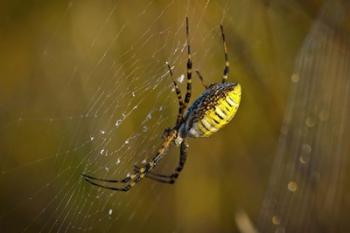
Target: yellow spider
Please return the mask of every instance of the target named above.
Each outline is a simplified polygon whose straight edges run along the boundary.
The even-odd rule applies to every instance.
[[[188,19],[186,16],[186,36],[188,57],[187,62],[187,89],[184,101],[177,83],[174,78],[170,65],[167,64],[171,78],[172,78],[179,104],[179,111],[176,123],[173,128],[169,128],[164,131],[164,141],[151,161],[145,163],[140,166],[134,166],[134,173],[122,179],[103,179],[84,174],[82,175],[87,182],[96,186],[117,191],[127,191],[137,183],[141,181],[142,178],[146,177],[160,182],[173,184],[175,182],[183,168],[187,157],[187,151],[188,145],[186,141],[186,137],[208,137],[230,122],[238,110],[241,98],[241,86],[237,83],[226,82],[229,74],[229,64],[225,37],[222,24],[220,26],[223,43],[225,59],[225,64],[222,81],[221,83],[215,83],[208,86],[204,84],[202,75],[197,70],[196,72],[202,84],[205,88],[204,91],[185,112],[191,97],[192,83],[192,70],[191,49],[189,41],[189,26]],[[180,158],[179,163],[174,172],[169,175],[164,175],[151,172],[152,170],[164,156],[172,143],[180,147]],[[122,184],[118,187],[112,186],[112,184]]]

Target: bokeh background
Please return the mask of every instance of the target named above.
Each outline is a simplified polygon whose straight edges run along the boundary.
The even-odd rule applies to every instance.
[[[1,0],[0,8],[0,232],[209,232],[349,232],[348,211],[350,204],[347,156],[349,152],[349,76],[350,72],[349,23],[350,4],[345,0],[295,0],[285,1],[273,0],[123,1],[111,0],[35,1]],[[231,65],[230,81],[238,81],[243,87],[242,103],[237,115],[229,125],[210,138],[190,140],[189,157],[184,170],[175,185],[160,184],[146,179],[128,193],[120,193],[93,187],[82,180],[80,173],[87,173],[98,177],[119,178],[132,171],[133,164],[151,158],[161,143],[163,129],[175,124],[177,109],[177,101],[165,64],[167,60],[174,68],[174,74],[185,92],[182,76],[185,72],[186,50],[184,20],[189,16],[194,68],[200,70],[207,83],[221,81],[224,63],[219,25],[224,24]],[[177,165],[178,149],[174,146],[156,169],[167,174]],[[193,99],[204,90],[195,76]]]

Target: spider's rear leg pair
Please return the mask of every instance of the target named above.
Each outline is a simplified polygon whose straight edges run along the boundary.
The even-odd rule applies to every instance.
[[[98,178],[88,175],[84,174],[82,175],[87,182],[98,187],[100,187],[116,191],[127,191],[137,183],[154,167],[156,163],[155,163],[153,159],[152,161],[146,164],[132,174],[122,179],[108,179]],[[101,184],[96,182],[102,182],[108,184],[115,184],[120,183],[125,185],[121,187],[117,187]]]
[[[87,182],[91,184],[99,187],[116,191],[127,191],[137,183],[141,181],[157,164],[164,156],[167,150],[171,144],[175,139],[177,135],[177,130],[171,130],[165,139],[162,145],[150,162],[146,163],[136,170],[134,170],[134,173],[122,179],[109,179],[97,178],[89,175],[83,174],[82,175]],[[124,184],[120,187],[115,187],[110,185],[113,184]],[[98,182],[104,182],[101,184]]]
[[[228,57],[228,53],[226,41],[223,27],[224,26],[220,25],[221,34],[223,43],[224,52],[224,56],[225,62],[223,74],[222,83],[225,83],[228,78],[229,72],[229,67],[230,65]],[[204,79],[200,72],[197,70],[196,69],[196,73],[198,77],[199,78],[202,85],[206,90],[210,85],[205,84]]]
[[[185,164],[187,157],[187,153],[188,145],[186,141],[185,140],[181,143],[180,148],[180,159],[178,165],[175,169],[175,170],[172,174],[168,175],[161,174],[153,172],[149,172],[144,176],[150,179],[158,181],[163,183],[167,183],[171,184],[175,183],[175,182],[183,168]],[[136,165],[134,167],[134,171],[136,172],[140,170],[142,168]]]

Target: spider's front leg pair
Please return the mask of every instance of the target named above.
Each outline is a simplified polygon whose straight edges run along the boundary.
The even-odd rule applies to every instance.
[[[174,129],[165,129],[163,136],[167,137],[168,134],[174,130],[177,134],[174,140],[175,144],[180,144],[180,156],[179,163],[175,170],[172,174],[168,175],[161,174],[152,172],[145,174],[146,177],[160,182],[174,184],[183,168],[187,158],[187,151],[188,145],[185,138],[180,138],[178,134],[179,134],[178,130],[183,122],[184,118],[184,112],[191,99],[192,83],[192,68],[191,49],[189,39],[189,26],[188,19],[186,16],[186,34],[187,54],[188,56],[186,65],[187,73],[187,78],[186,93],[184,99],[182,98],[181,91],[175,79],[174,80],[172,69],[168,62],[167,64],[170,76],[172,78],[179,105],[177,118],[176,123]],[[138,173],[142,168],[135,165],[133,170]]]
[[[224,52],[224,56],[225,62],[223,74],[222,81],[222,83],[225,83],[228,78],[229,72],[230,68],[229,70],[230,64],[228,58],[228,53],[226,41],[223,27],[224,26],[220,25],[221,34],[223,43]],[[207,89],[213,84],[209,85],[206,85],[204,81],[204,79],[200,72],[197,70],[196,69],[196,73],[198,77],[199,78],[202,85],[205,89]]]

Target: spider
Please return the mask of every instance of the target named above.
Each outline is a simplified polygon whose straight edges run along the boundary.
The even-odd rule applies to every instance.
[[[185,97],[183,98],[177,82],[174,78],[171,66],[167,62],[166,64],[173,82],[179,105],[176,123],[174,127],[165,129],[163,136],[164,140],[161,146],[153,157],[149,162],[145,162],[140,166],[134,166],[134,172],[122,179],[103,179],[84,174],[82,175],[85,180],[91,184],[106,189],[117,191],[129,191],[133,186],[141,181],[144,177],[161,182],[172,184],[176,181],[186,162],[188,146],[186,138],[191,137],[208,137],[230,122],[238,110],[241,98],[241,86],[235,82],[227,82],[229,71],[229,64],[227,48],[223,26],[220,25],[224,51],[225,64],[223,74],[222,82],[206,85],[200,72],[196,70],[197,75],[205,89],[202,93],[185,112],[191,98],[192,82],[192,67],[191,50],[189,38],[189,21],[186,16],[186,44],[188,57],[187,60],[187,85]],[[180,148],[179,162],[173,173],[169,175],[159,174],[152,171],[165,155],[168,149],[173,143]]]

